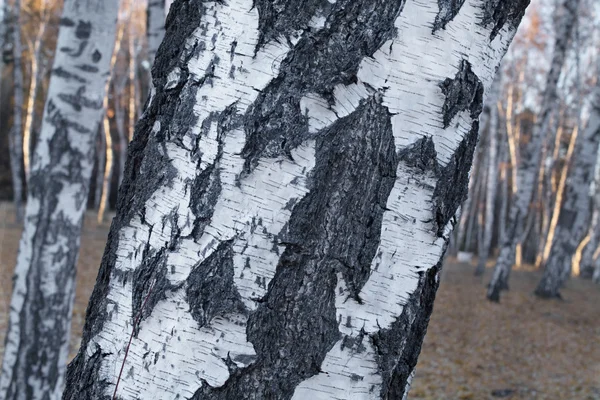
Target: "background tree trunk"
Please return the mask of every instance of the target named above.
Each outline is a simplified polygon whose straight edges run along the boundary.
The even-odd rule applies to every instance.
[[[165,34],[165,21],[166,17],[165,0],[148,0],[147,15],[147,28],[148,50],[148,60],[151,66],[152,65],[156,56],[157,50],[163,39]]]
[[[494,225],[494,216],[496,193],[496,189],[498,185],[497,139],[498,131],[498,108],[497,103],[500,98],[502,85],[502,75],[500,71],[494,80],[487,100],[490,110],[488,138],[487,171],[487,180],[486,195],[485,214],[483,232],[481,251],[479,254],[479,261],[474,274],[479,276],[484,273],[487,260],[490,251]]]
[[[515,255],[518,241],[522,238],[525,226],[525,220],[535,187],[535,181],[537,176],[543,140],[549,128],[551,113],[553,106],[557,101],[557,84],[566,58],[568,46],[577,18],[577,11],[580,0],[564,0],[560,6],[561,17],[558,19],[555,46],[552,62],[542,102],[541,113],[531,135],[528,142],[524,145],[517,174],[518,189],[510,208],[508,228],[505,236],[501,240],[501,247],[491,281],[488,287],[487,298],[492,301],[499,301],[501,290],[508,286],[508,279]]]
[[[20,399],[59,399],[63,388],[65,367],[67,359],[76,262],[79,249],[80,234],[92,168],[94,140],[102,114],[102,102],[116,27],[117,0],[80,1],[68,0],[64,6],[52,76],[49,87],[40,136],[33,159],[26,211],[25,226],[19,249],[5,350],[0,378],[0,398],[5,400]]]
[[[579,244],[588,231],[591,214],[590,201],[590,185],[594,176],[593,172],[597,159],[597,151],[600,140],[600,84],[595,90],[592,101],[590,118],[584,132],[578,135],[568,181],[566,185],[564,200],[556,227],[556,231],[543,276],[535,291],[536,296],[547,298],[555,298],[560,297],[559,289],[570,275],[572,259]]]
[[[15,0],[12,14],[10,31],[12,35],[13,49],[13,69],[14,105],[13,124],[9,134],[10,161],[13,190],[13,197],[16,210],[16,219],[20,222],[23,218],[23,196],[24,190],[23,177],[24,173],[23,154],[22,121],[22,113],[24,98],[22,63],[22,50],[20,24],[21,4],[20,0]]]
[[[381,0],[304,1],[234,0],[223,2],[177,1],[171,6],[165,38],[153,67],[153,93],[129,148],[126,172],[99,277],[89,304],[81,349],[70,366],[64,399],[120,398],[261,399],[403,398],[408,390],[437,290],[442,259],[459,205],[465,198],[484,94],[524,12],[527,1],[412,2]]]

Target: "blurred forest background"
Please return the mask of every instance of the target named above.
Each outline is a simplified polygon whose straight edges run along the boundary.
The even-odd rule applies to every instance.
[[[556,101],[547,102],[543,99],[559,33],[556,0],[534,0],[506,57],[482,115],[480,138],[470,182],[470,190],[453,241],[411,396],[415,398],[481,399],[486,398],[600,399],[600,226],[600,168],[597,160],[600,131],[590,132],[589,126],[600,119],[599,73],[600,69],[600,1],[582,0],[564,58],[560,63]],[[0,101],[0,307],[0,343],[4,342],[11,282],[21,228],[18,209],[25,196],[30,157],[36,145],[55,49],[62,4],[61,0],[22,0],[20,10],[9,9],[7,39],[2,50]],[[127,146],[149,92],[152,57],[149,53],[146,25],[148,3],[144,0],[122,0],[108,91],[104,102],[106,115],[97,136],[95,161],[78,269],[78,284],[73,323],[72,352],[77,349],[87,301],[93,286],[122,175]],[[568,270],[562,269],[559,287],[563,302],[532,295],[543,279],[546,266],[558,256],[568,258]],[[519,173],[534,167],[532,191],[525,215],[517,216],[523,223],[522,231],[511,231],[511,209],[519,197]],[[513,272],[503,278],[493,275],[497,257],[508,237],[516,240],[515,250],[509,257]],[[9,137],[17,128],[23,141],[22,171],[11,169]],[[547,114],[549,123],[539,139],[532,136],[535,123]],[[20,30],[20,44],[14,41],[16,28]],[[574,215],[573,207],[586,213]],[[14,57],[21,47],[21,58]]]

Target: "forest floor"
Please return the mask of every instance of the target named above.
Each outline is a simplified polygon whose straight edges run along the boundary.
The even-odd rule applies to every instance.
[[[483,278],[473,277],[473,266],[448,259],[445,266],[432,317],[422,350],[410,395],[410,399],[495,399],[600,400],[600,287],[589,282],[576,279],[569,281],[563,292],[564,300],[542,300],[535,297],[532,293],[540,277],[540,271],[516,270],[511,277],[511,290],[504,293],[500,304],[489,303],[485,298],[485,284],[489,279],[492,263]],[[108,233],[109,223],[97,225],[94,214],[90,213],[86,217],[78,266],[77,287],[71,338],[72,356],[77,352],[88,299],[92,290]],[[0,360],[2,355],[10,299],[12,270],[15,262],[21,230],[14,222],[14,210],[6,203],[0,203]]]

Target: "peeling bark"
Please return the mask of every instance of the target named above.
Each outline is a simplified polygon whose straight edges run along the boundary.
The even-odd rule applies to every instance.
[[[68,349],[75,279],[75,270],[81,231],[92,167],[94,138],[102,115],[102,102],[105,80],[108,75],[109,61],[114,39],[117,1],[65,1],[57,45],[57,50],[40,135],[32,162],[24,229],[19,248],[10,309],[10,318],[0,380],[0,399],[59,399],[62,392]],[[92,14],[95,20],[87,20]]]
[[[535,187],[543,140],[549,128],[552,108],[557,101],[557,85],[566,58],[568,46],[576,23],[579,0],[563,0],[560,7],[561,13],[557,23],[557,31],[553,57],[547,83],[542,100],[541,113],[537,120],[529,139],[522,149],[519,168],[517,174],[518,188],[514,199],[510,207],[508,227],[506,234],[501,240],[501,247],[492,278],[488,287],[487,298],[492,301],[499,301],[501,290],[508,286],[508,279],[513,262],[518,241],[522,238],[525,226],[525,220]],[[504,4],[502,10],[510,10],[510,3],[500,2],[497,4]]]
[[[460,203],[465,199],[484,93],[515,31],[510,23],[490,42],[490,29],[481,25],[481,1],[467,0],[451,22],[461,29],[431,32],[436,4],[377,0],[306,1],[300,9],[294,2],[237,0],[222,2],[184,0],[173,3],[167,22],[167,31],[154,63],[152,94],[129,148],[125,176],[120,189],[117,212],[88,309],[81,348],[69,369],[64,399],[158,399],[178,397],[196,399],[400,399],[406,396],[432,309],[441,265]]]

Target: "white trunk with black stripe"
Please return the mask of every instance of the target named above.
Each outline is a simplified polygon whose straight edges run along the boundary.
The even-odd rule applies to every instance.
[[[232,0],[225,2],[175,1],[167,18],[167,33],[153,66],[153,94],[131,143],[117,213],[89,307],[81,350],[69,368],[65,399],[92,399],[107,396],[122,399],[336,399],[401,399],[406,394],[431,312],[443,256],[458,207],[465,197],[485,88],[489,85],[529,1],[482,0],[423,2],[396,0],[309,0]]]
[[[79,249],[80,234],[88,192],[93,159],[93,144],[102,113],[102,101],[114,39],[118,0],[67,0],[64,5],[55,58],[40,135],[33,158],[25,217],[25,227],[19,248],[10,311],[10,318],[0,380],[0,398],[5,400],[18,399],[59,399],[62,392],[68,349],[76,261]]]

